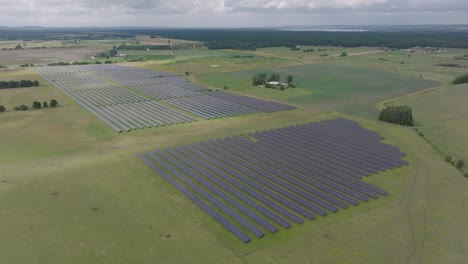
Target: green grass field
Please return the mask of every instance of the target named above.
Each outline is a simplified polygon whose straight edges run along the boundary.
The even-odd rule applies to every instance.
[[[233,91],[250,94],[261,97],[269,97],[300,105],[309,105],[327,111],[333,111],[353,114],[368,117],[377,116],[377,109],[373,106],[377,102],[407,93],[437,85],[436,83],[386,71],[376,70],[332,64],[307,64],[297,66],[265,68],[239,72],[231,72],[224,74],[214,73],[200,76],[198,80],[213,87],[222,87],[227,84]],[[284,81],[288,75],[292,75],[297,88],[291,88],[284,91],[252,86],[251,77],[262,72],[269,73],[279,73]]]
[[[21,79],[39,79],[41,87],[0,90],[0,103],[10,109],[16,105],[55,98],[61,104],[59,108],[0,113],[0,216],[0,263],[273,263],[462,263],[467,259],[468,231],[465,220],[468,214],[466,180],[454,167],[445,162],[438,150],[443,147],[454,156],[465,155],[468,119],[462,115],[466,109],[464,102],[467,86],[447,85],[452,75],[457,75],[457,69],[436,69],[431,65],[442,56],[454,56],[465,51],[455,50],[438,55],[415,52],[405,64],[377,59],[383,55],[374,49],[356,48],[354,55],[343,58],[309,58],[306,66],[289,56],[286,48],[267,50],[275,56],[263,56],[264,50],[257,51],[258,58],[205,57],[179,62],[147,61],[128,65],[182,73],[189,72],[191,81],[219,88],[227,84],[231,91],[294,103],[300,108],[293,111],[255,114],[148,129],[118,134],[42,79],[30,69],[0,72],[0,80]],[[406,153],[409,166],[373,175],[363,180],[388,191],[390,195],[290,228],[243,245],[170,185],[134,157],[136,152],[185,144],[226,136],[338,117],[355,120],[365,127],[380,132],[385,138],[385,142],[397,146]],[[407,104],[413,107],[417,124],[425,132],[425,139],[418,136],[412,129],[379,122],[365,112],[384,100],[412,91],[416,93],[386,102]],[[249,86],[251,74],[265,69],[276,70],[284,75],[294,70],[300,88],[281,91]],[[441,86],[420,91],[416,90],[434,85],[434,81],[443,82]],[[397,60],[407,57],[407,53],[394,54]]]
[[[216,50],[200,49],[195,49],[191,50],[174,50],[174,55],[179,59],[195,58],[210,57],[221,57],[226,56],[226,54],[222,52]]]

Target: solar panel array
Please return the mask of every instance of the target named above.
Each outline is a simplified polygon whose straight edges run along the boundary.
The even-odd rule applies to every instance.
[[[119,74],[125,78],[132,78],[146,80],[152,79],[143,75],[149,75],[149,71],[114,65],[81,65],[79,66],[42,67],[36,69],[43,77],[65,93],[112,128],[117,132],[128,131],[139,128],[159,126],[195,121],[196,119],[182,113],[162,104],[151,101],[151,97],[144,97],[149,93],[137,92],[119,86],[119,83],[114,84],[107,79],[108,76],[119,76]],[[180,88],[190,95],[192,91]],[[154,79],[154,83],[159,83],[158,79]],[[140,71],[141,73],[135,74]]]
[[[215,97],[225,100],[243,105],[249,107],[265,112],[273,112],[289,110],[295,109],[296,107],[289,105],[272,101],[267,101],[254,98],[246,96],[235,95],[219,91],[215,92],[211,92],[207,94]]]
[[[118,132],[127,131],[132,127],[147,127],[151,123],[143,113],[124,114],[121,109],[125,109],[129,111],[142,103],[154,100],[161,100],[157,112],[151,115],[152,119],[157,118],[157,123],[164,125],[175,124],[166,120],[174,120],[187,122],[196,120],[187,115],[171,109],[171,105],[206,119],[211,119],[260,112],[270,112],[294,109],[295,107],[271,101],[266,101],[244,96],[238,96],[220,92],[214,92],[204,93],[208,89],[190,83],[182,76],[172,73],[153,71],[112,64],[103,65],[82,65],[43,67],[36,68],[37,72],[80,104]],[[132,104],[128,106],[121,106],[124,104]]]
[[[292,223],[301,224],[306,219],[312,220],[317,216],[322,216],[386,195],[386,191],[359,180],[363,176],[399,167],[408,164],[402,158],[405,154],[399,151],[396,147],[379,142],[383,138],[375,132],[364,129],[355,122],[343,119],[335,119],[315,123],[311,123],[252,133],[247,136],[235,136],[155,151],[148,151],[144,154],[138,153],[137,157],[181,192],[243,243],[249,242],[251,234],[259,239],[267,233],[274,233],[283,228],[290,228]]]
[[[251,113],[260,112],[256,109],[252,108],[220,99],[207,95],[201,95],[197,96],[180,98],[176,98],[164,100],[167,103],[196,115],[200,116],[206,119],[211,119],[224,117],[229,116],[247,114]]]

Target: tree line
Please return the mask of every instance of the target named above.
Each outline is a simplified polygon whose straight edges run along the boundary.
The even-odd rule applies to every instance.
[[[380,112],[379,116],[379,120],[383,121],[400,125],[409,126],[413,126],[413,120],[412,111],[411,107],[407,106],[388,106],[383,109]]]
[[[298,45],[321,46],[329,46],[356,47],[362,46],[381,47],[383,46],[391,48],[404,49],[417,46],[468,48],[468,32],[432,31],[402,31],[394,32],[390,31],[346,32],[300,31],[290,31],[269,29],[166,29],[156,30],[158,35],[168,38],[173,38],[204,42],[206,46],[211,49],[229,49],[252,50],[259,48],[284,46],[289,47],[294,47]],[[141,30],[140,35],[144,32]]]
[[[36,80],[34,81],[28,80],[24,80],[16,81],[13,80],[9,81],[0,81],[0,89],[18,88],[27,87],[39,86],[40,82]]]
[[[168,45],[128,45],[124,44],[116,47],[117,50],[170,50],[172,46]]]
[[[55,99],[51,99],[49,104],[47,101],[42,102],[34,101],[32,105],[32,108],[36,109],[47,108],[50,106],[50,107],[54,108],[58,106],[58,101]],[[20,105],[13,108],[13,110],[18,111],[25,111],[30,109],[31,108],[24,104]],[[1,105],[0,106],[0,112],[4,112],[7,110],[5,106]]]

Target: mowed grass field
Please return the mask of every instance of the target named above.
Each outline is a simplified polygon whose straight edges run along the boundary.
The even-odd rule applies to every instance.
[[[377,102],[397,96],[437,85],[439,83],[385,71],[333,64],[319,63],[293,66],[265,68],[239,72],[231,72],[223,74],[215,73],[198,76],[201,82],[213,87],[222,87],[227,84],[233,91],[250,94],[261,97],[269,97],[300,105],[309,105],[327,111],[340,112],[369,117],[375,117],[379,111],[373,105]],[[275,73],[280,74],[284,81],[288,75],[294,76],[294,84],[298,86],[284,91],[252,86],[251,81],[252,76],[263,72],[268,74]]]
[[[426,139],[444,156],[451,156],[456,160],[461,159],[468,160],[468,137],[466,136],[468,132],[468,106],[465,101],[468,100],[468,85],[447,85],[433,92],[416,95],[409,98],[396,101],[395,103],[409,105],[414,109],[417,122],[416,124],[423,133]]]
[[[0,145],[6,148],[0,155],[0,212],[2,219],[0,227],[0,263],[462,263],[467,259],[468,231],[464,226],[468,215],[466,181],[455,168],[445,162],[438,152],[411,129],[384,123],[357,115],[329,113],[310,104],[298,102],[299,109],[271,114],[262,113],[207,121],[201,120],[188,124],[139,130],[128,133],[118,134],[28,69],[21,71],[0,72],[0,79],[39,79],[42,84],[39,88],[0,90],[0,103],[10,108],[19,104],[56,97],[60,104],[60,108],[0,113]],[[388,191],[390,195],[317,219],[243,245],[160,177],[134,157],[136,152],[196,142],[208,139],[338,117],[349,118],[385,136],[385,142],[397,146],[406,153],[409,166],[371,176],[363,180]],[[162,64],[155,62],[132,64],[141,67],[179,72],[191,71],[190,80],[201,82],[204,76],[214,73],[225,74],[271,68],[276,65],[293,66],[297,61],[279,57],[275,58],[200,58],[180,63]],[[278,91],[262,90],[260,97],[281,99],[287,101]],[[338,64],[346,65],[360,56],[340,59]],[[301,88],[294,90],[308,95],[309,91]],[[234,83],[228,85],[230,90],[235,90]]]

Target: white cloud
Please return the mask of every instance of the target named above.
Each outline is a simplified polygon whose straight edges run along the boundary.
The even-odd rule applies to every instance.
[[[254,26],[276,25],[279,21],[288,24],[300,17],[304,20],[298,24],[322,24],[326,22],[333,24],[353,24],[353,19],[360,21],[367,16],[375,18],[370,20],[369,24],[391,23],[398,24],[403,22],[416,24],[425,23],[433,18],[432,23],[468,23],[468,7],[465,0],[24,0],[10,1],[0,0],[0,4],[2,11],[0,18],[0,25],[80,26],[85,25],[105,26],[116,25],[143,25],[174,26],[210,26],[214,27],[230,25],[235,26],[250,23]],[[389,20],[388,16],[396,21]],[[274,13],[274,19],[270,16]]]

